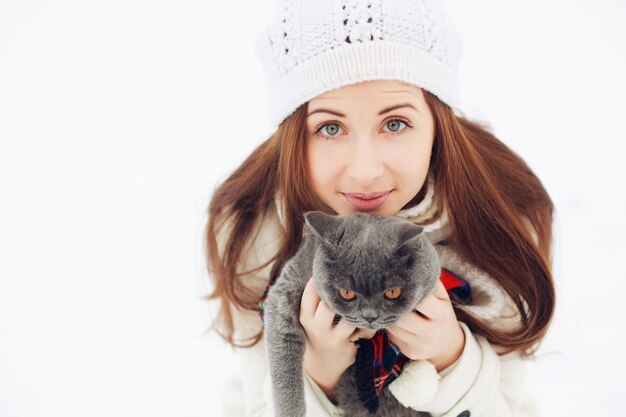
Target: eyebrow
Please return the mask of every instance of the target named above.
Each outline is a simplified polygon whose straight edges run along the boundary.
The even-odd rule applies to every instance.
[[[394,105],[390,107],[384,109],[379,112],[378,115],[379,116],[400,108],[408,107],[412,108],[416,111],[420,112],[416,107],[409,103],[401,103],[403,104]],[[336,111],[328,109],[323,108],[319,108],[307,114],[307,117],[311,116],[312,114],[324,112],[334,115],[338,117],[346,117],[346,115]]]

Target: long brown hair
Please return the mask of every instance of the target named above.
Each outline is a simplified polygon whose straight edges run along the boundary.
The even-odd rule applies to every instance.
[[[547,331],[554,312],[555,293],[552,275],[552,222],[554,206],[542,183],[521,158],[491,133],[488,126],[454,113],[452,109],[428,91],[422,90],[435,120],[435,136],[429,169],[436,183],[435,204],[446,210],[450,232],[447,243],[464,259],[497,279],[515,303],[521,318],[519,326],[509,329],[498,328],[455,306],[457,318],[467,324],[472,331],[483,336],[491,343],[500,347],[500,354],[516,350],[525,355],[533,354]],[[205,233],[206,263],[215,288],[205,298],[220,301],[219,313],[210,327],[233,346],[253,346],[262,338],[262,331],[250,339],[238,341],[233,338],[234,327],[229,302],[249,310],[258,309],[259,293],[248,288],[241,278],[252,271],[239,271],[238,267],[251,234],[272,203],[277,191],[281,195],[284,224],[284,231],[278,251],[269,261],[254,270],[260,270],[273,261],[269,279],[276,277],[285,262],[294,255],[302,239],[303,211],[319,210],[332,214],[337,214],[318,199],[309,186],[307,178],[308,167],[305,152],[307,102],[285,120],[272,136],[255,149],[251,154],[215,191],[210,202]],[[228,234],[218,248],[217,237],[227,219],[230,225]]]

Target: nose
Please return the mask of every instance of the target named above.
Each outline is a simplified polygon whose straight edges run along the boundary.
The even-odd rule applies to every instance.
[[[362,316],[368,323],[372,323],[378,316],[378,312],[375,310],[371,308],[363,308],[361,312]]]
[[[375,182],[376,179],[383,175],[384,166],[379,153],[375,145],[369,137],[355,139],[353,149],[347,165],[347,174],[354,183],[363,186],[367,186]]]

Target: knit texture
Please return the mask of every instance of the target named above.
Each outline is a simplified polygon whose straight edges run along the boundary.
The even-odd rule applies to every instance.
[[[269,119],[276,127],[302,104],[323,93],[345,85],[375,79],[399,80],[426,89],[454,109],[459,109],[458,71],[464,43],[459,32],[448,18],[439,0],[280,0],[279,14],[255,39],[256,53],[263,67],[269,90]]]

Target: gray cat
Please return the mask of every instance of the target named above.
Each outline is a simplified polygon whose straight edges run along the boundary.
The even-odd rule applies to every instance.
[[[312,276],[321,299],[335,312],[359,328],[383,329],[393,324],[418,304],[422,299],[433,291],[440,275],[441,267],[436,251],[419,226],[399,217],[355,213],[332,216],[318,211],[306,212],[303,241],[296,254],[286,262],[279,276],[271,287],[264,305],[265,315],[265,335],[271,376],[276,417],[303,417],[306,412],[305,405],[302,362],[305,348],[305,333],[299,322],[300,301],[306,284]],[[370,416],[357,397],[353,363],[342,376],[335,390],[338,405],[351,417]],[[380,407],[376,415],[382,417],[421,416],[425,414],[403,407],[386,388],[380,398]],[[384,294],[391,288],[401,288],[394,295],[392,300]],[[348,292],[355,297],[349,301],[344,298]]]

